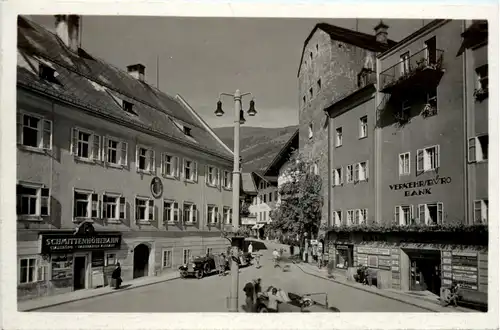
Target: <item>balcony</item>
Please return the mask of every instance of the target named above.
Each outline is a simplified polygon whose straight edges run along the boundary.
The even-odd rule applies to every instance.
[[[387,94],[403,93],[406,91],[413,91],[419,88],[424,88],[437,85],[443,73],[442,65],[444,50],[436,50],[432,52],[425,48],[420,51],[402,60],[398,63],[380,73],[380,91]]]

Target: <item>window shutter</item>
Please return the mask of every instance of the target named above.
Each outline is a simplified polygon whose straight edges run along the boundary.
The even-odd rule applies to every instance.
[[[193,180],[196,182],[198,182],[198,164],[197,162],[193,162],[194,167],[192,168],[194,169],[193,172],[193,176],[194,176]]]
[[[207,204],[205,208],[205,212],[204,216],[205,222],[206,224],[210,224],[211,223],[211,219],[209,219],[209,207]]]
[[[19,184],[17,184],[16,187],[16,194],[17,198],[16,209],[18,215],[22,213],[22,203],[21,192],[22,186]]]
[[[165,176],[166,174],[166,154],[164,153],[160,153],[160,172],[162,176]]]
[[[76,219],[77,215],[76,203],[75,198],[76,200],[76,192],[73,188],[73,196],[72,200],[73,208],[73,220]]]
[[[369,176],[369,161],[367,160],[365,164],[366,164],[365,167],[366,165],[365,170],[366,168],[365,173],[365,180],[368,180]]]
[[[400,220],[400,207],[398,206],[396,206],[394,210],[394,223],[395,225],[399,225],[400,221],[399,218]]]
[[[185,176],[185,171],[186,161],[184,158],[181,163],[182,163],[182,165],[180,171],[181,172],[180,175],[184,180],[186,179]]]
[[[424,224],[426,223],[425,218],[425,211],[426,205],[424,204],[419,204],[418,207],[417,223],[420,224]]]
[[[149,158],[150,156],[149,163],[149,170],[152,174],[156,173],[155,155],[155,151],[152,149],[150,149],[149,152]]]
[[[137,172],[140,168],[139,167],[139,151],[140,147],[138,146],[136,146],[136,159],[135,163]]]
[[[438,217],[437,221],[440,226],[443,222],[443,203],[439,202],[438,204],[437,202],[437,209]]]
[[[74,155],[78,155],[78,130],[74,128],[72,128],[71,131],[71,153]]]
[[[110,140],[106,137],[104,135],[102,139],[103,143],[102,154],[102,158],[103,162],[108,162],[108,146],[109,148],[108,140]],[[119,161],[118,159],[116,160]],[[118,157],[118,155],[116,156]]]
[[[101,158],[101,140],[99,135],[94,135],[96,134],[92,135],[93,144],[92,149],[92,156],[94,160],[100,160]]]
[[[210,172],[209,174],[210,167],[207,165],[205,165],[205,183],[208,184],[210,183],[209,176]]]
[[[436,168],[440,168],[440,145],[438,145],[436,146],[435,159]]]
[[[198,216],[198,212],[197,208],[195,204],[193,204],[192,207],[192,222],[195,223],[197,222]]]
[[[476,160],[476,139],[474,136],[473,138],[469,138],[468,143],[469,141],[468,150],[468,161],[471,162],[475,162]]]
[[[49,216],[50,214],[50,193],[49,188],[41,188],[41,212],[41,216]]]
[[[216,207],[214,208],[215,220],[214,218],[216,224],[217,223],[219,222],[219,212],[218,207]]]
[[[359,163],[354,165],[354,181],[359,181],[359,171],[360,165]]]
[[[107,204],[107,197],[104,193],[101,197],[101,206],[102,204],[101,211],[101,217],[102,219],[106,219],[108,218],[107,211],[106,202]]]
[[[180,167],[179,157],[175,156],[174,158],[173,156],[173,162],[175,167],[174,168],[174,174],[177,179],[179,179]]]
[[[121,142],[121,165],[127,167],[128,165],[128,143],[126,142]]]
[[[176,222],[179,221],[180,216],[179,213],[180,213],[179,210],[179,204],[176,202],[174,202],[173,205],[173,218],[172,220]]]
[[[340,184],[342,185],[344,182],[344,169],[342,166],[340,169]]]
[[[424,150],[422,149],[418,149],[417,152],[417,171],[423,171],[424,167]]]
[[[153,215],[153,219],[151,220],[156,221],[158,220],[159,222],[159,208],[155,205],[154,204],[153,211],[154,211]]]
[[[48,150],[50,150],[52,146],[52,121],[50,120],[43,120],[43,128],[42,141],[42,145],[43,149]]]
[[[92,193],[91,196],[91,218],[97,218],[99,213],[98,214],[99,208],[99,201],[98,194]]]
[[[219,187],[221,187],[221,171],[218,167],[216,170],[216,185]]]
[[[413,205],[410,205],[410,224],[414,224],[415,220],[414,222],[414,209]]]
[[[155,208],[154,204],[154,200],[150,199],[149,201],[148,199],[148,220],[150,221],[154,221],[154,208]]]
[[[22,144],[23,143],[22,139],[23,133],[23,114],[19,113],[17,113],[16,121],[17,127],[17,142],[18,144]]]
[[[124,218],[125,220],[126,208],[126,201],[125,197],[120,197],[119,200],[120,205],[119,206],[119,218],[123,220]]]

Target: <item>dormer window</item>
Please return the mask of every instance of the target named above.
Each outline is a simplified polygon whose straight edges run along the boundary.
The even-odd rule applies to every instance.
[[[133,108],[133,104],[127,101],[123,100],[122,105],[123,110],[129,113],[134,114]]]
[[[191,128],[184,126],[183,127],[183,133],[188,136],[191,136]]]
[[[57,82],[56,79],[56,73],[55,69],[41,63],[40,62],[39,69],[39,75],[41,79],[51,82]]]

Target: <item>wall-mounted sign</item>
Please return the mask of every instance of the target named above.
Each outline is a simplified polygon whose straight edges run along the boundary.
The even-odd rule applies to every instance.
[[[397,184],[389,185],[390,190],[394,190],[396,191],[400,190],[404,190],[404,196],[408,197],[433,194],[430,187],[437,185],[441,185],[448,184],[452,182],[452,177],[445,177],[441,178],[437,177],[434,179],[423,180]]]
[[[163,192],[163,185],[160,178],[156,177],[154,177],[151,182],[150,187],[152,195],[155,198],[159,198],[162,196]]]
[[[82,237],[65,234],[51,234],[47,235],[42,235],[41,244],[41,254],[62,253],[85,250],[96,250],[103,249],[107,250],[112,249],[119,249],[121,244],[121,234],[102,234]]]
[[[391,250],[386,248],[379,248],[361,247],[357,247],[357,253],[370,254],[390,255],[391,255]]]
[[[443,251],[443,256],[447,256],[447,258],[442,258],[442,269],[447,271],[443,271],[443,278],[446,279],[447,286],[451,280],[476,291],[478,287],[478,257],[476,252],[462,251]]]

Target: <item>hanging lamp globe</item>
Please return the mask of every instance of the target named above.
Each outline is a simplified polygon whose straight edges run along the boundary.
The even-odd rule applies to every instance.
[[[219,100],[217,103],[217,109],[215,111],[215,115],[219,117],[223,115],[224,113],[224,111],[222,109],[222,102]]]
[[[244,117],[244,113],[243,110],[240,110],[240,124],[244,124],[246,121]]]
[[[250,102],[250,106],[248,111],[247,112],[249,116],[255,116],[257,112],[255,109],[255,104],[254,100],[251,100]]]

